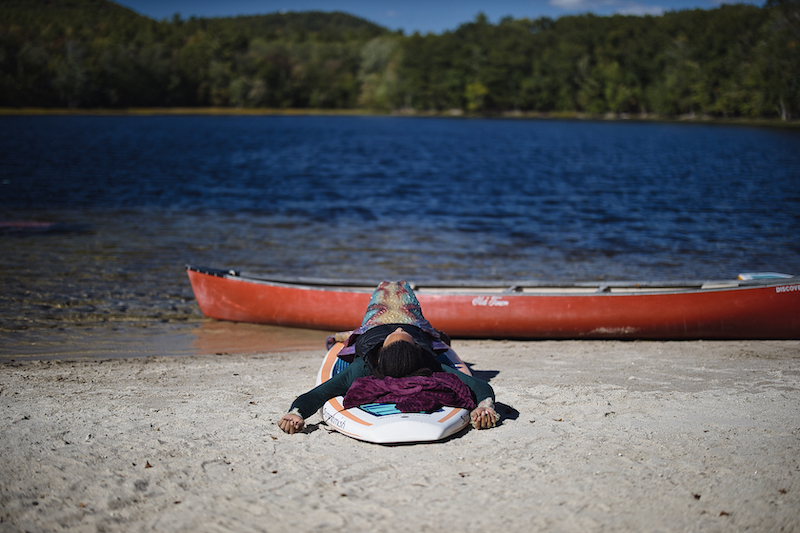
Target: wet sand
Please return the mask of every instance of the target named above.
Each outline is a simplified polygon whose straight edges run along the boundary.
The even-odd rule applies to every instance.
[[[4,361],[0,366],[0,531],[373,531],[800,531],[800,341],[672,342],[552,341],[540,342],[456,341],[454,347],[479,377],[490,380],[505,418],[499,427],[486,431],[467,430],[444,442],[423,445],[383,446],[362,443],[331,431],[314,414],[305,433],[289,436],[274,425],[296,395],[311,387],[323,350],[305,348],[276,352],[228,350],[210,340],[216,333],[207,331],[205,356]]]

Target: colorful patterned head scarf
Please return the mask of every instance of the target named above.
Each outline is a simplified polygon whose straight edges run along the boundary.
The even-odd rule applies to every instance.
[[[361,325],[358,329],[351,332],[341,332],[327,338],[328,349],[336,342],[344,342],[345,346],[339,353],[339,357],[348,361],[352,360],[355,342],[358,336],[373,327],[388,324],[407,324],[417,326],[431,337],[432,347],[437,353],[448,350],[449,346],[442,342],[439,332],[424,318],[419,301],[407,280],[394,282],[382,281],[373,292]]]
[[[420,305],[410,285],[405,281],[392,282],[384,281],[374,290],[360,328],[363,331],[374,326],[388,324],[412,324],[420,327],[427,322],[422,314]]]

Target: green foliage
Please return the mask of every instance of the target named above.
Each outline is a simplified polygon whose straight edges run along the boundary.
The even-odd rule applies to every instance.
[[[442,35],[402,35],[344,13],[305,12],[222,18],[154,21],[107,0],[2,0],[0,7],[0,106],[83,107],[193,106],[401,109],[487,113],[514,111],[727,116],[796,118],[800,113],[800,0],[769,0],[765,6],[724,5],[717,9],[668,12],[661,16],[573,16],[532,20],[507,17],[493,25],[484,14]]]

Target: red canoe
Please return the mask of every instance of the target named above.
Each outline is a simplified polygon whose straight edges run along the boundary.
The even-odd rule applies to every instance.
[[[605,282],[562,285],[535,282],[486,285],[457,284],[434,286],[414,286],[424,314],[433,326],[453,337],[468,338],[561,339],[800,339],[800,276],[778,278],[696,282]],[[198,303],[204,315],[215,319],[334,331],[345,331],[359,327],[374,286],[325,281],[264,279],[235,272],[188,266],[187,272]]]

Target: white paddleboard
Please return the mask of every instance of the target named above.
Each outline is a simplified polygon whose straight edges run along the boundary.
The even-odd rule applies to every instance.
[[[434,413],[400,413],[393,404],[371,404],[349,409],[343,408],[343,396],[339,396],[326,402],[320,412],[323,419],[328,425],[345,435],[363,441],[384,444],[437,441],[448,437],[464,428],[470,421],[469,411],[462,408],[444,407]],[[343,347],[343,343],[337,343],[328,351],[318,373],[316,383],[318,385],[330,379],[346,367],[347,363],[338,359],[337,355]],[[471,376],[469,369],[452,349],[444,354],[454,367]]]

